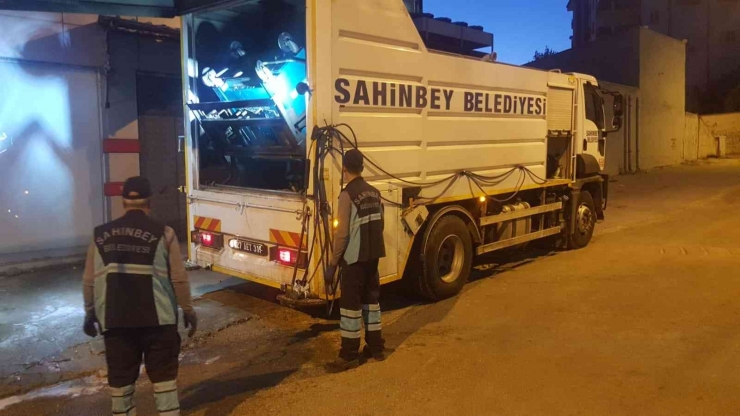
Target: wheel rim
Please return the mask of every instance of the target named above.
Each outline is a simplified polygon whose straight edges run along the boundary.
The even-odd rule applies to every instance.
[[[593,226],[593,220],[594,216],[592,211],[587,204],[584,203],[579,206],[577,214],[577,227],[578,231],[581,235],[585,235],[589,233]]]
[[[451,283],[457,280],[460,276],[463,268],[464,258],[464,245],[461,238],[456,235],[449,235],[444,240],[440,246],[437,255],[437,262],[438,274],[441,280],[447,283]]]

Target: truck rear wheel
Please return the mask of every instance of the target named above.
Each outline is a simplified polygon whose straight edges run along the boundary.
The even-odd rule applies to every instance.
[[[578,249],[586,247],[589,243],[592,237],[597,220],[597,215],[593,199],[591,195],[588,191],[581,191],[579,194],[578,203],[574,220],[575,222],[575,231],[571,234],[569,239],[570,243],[569,246],[573,249]]]
[[[431,300],[440,300],[454,296],[460,292],[469,278],[472,266],[473,249],[471,236],[464,221],[455,215],[448,215],[441,218],[434,226],[427,238],[423,252],[423,270],[421,283],[422,295]]]

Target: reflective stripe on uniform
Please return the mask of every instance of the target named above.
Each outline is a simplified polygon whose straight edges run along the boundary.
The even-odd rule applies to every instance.
[[[153,384],[154,392],[157,393],[165,392],[178,389],[177,388],[177,381],[175,380],[169,380],[171,381],[166,381]]]
[[[351,332],[359,332],[361,328],[361,320],[362,312],[358,310],[354,311],[345,309],[341,309],[340,328],[341,330]]]
[[[352,310],[348,309],[340,308],[340,312],[341,316],[345,316],[349,318],[360,318],[362,315],[360,310]]]
[[[104,275],[98,276],[96,273],[94,280],[94,298],[95,312],[102,332],[106,331],[107,328],[105,327],[106,317],[105,303],[107,291],[107,280]],[[98,250],[95,250],[94,269],[96,271],[105,267],[103,259]]]
[[[379,304],[372,304],[368,305],[363,305],[363,309],[362,314],[366,329],[368,332],[381,330],[381,313]]]
[[[119,263],[111,263],[100,269],[96,269],[95,274],[95,278],[111,273],[131,274],[150,275],[155,275],[155,270],[154,266],[150,265],[123,264]]]
[[[382,214],[380,213],[375,213],[367,216],[358,218],[358,219],[353,221],[352,224],[354,226],[358,226],[360,225],[369,223],[373,221],[378,221],[382,220]]]
[[[136,416],[136,409],[134,399],[135,385],[131,385],[119,388],[110,388],[112,411],[112,415]]]
[[[95,304],[96,313],[103,331],[107,330],[106,326],[106,311],[108,276],[112,274],[122,274],[145,277],[151,277],[154,302],[158,325],[173,325],[177,323],[177,301],[169,275],[166,240],[162,237],[157,244],[152,265],[116,263],[111,263],[104,265],[98,250],[95,266]]]
[[[155,400],[158,412],[159,412],[160,416],[179,416],[180,412],[180,408],[176,380],[154,383]]]

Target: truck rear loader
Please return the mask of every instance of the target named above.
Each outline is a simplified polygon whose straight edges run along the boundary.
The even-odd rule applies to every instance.
[[[432,50],[418,28],[436,21],[428,16],[411,16],[401,0],[248,0],[195,7],[182,17],[183,68],[186,105],[186,164],[190,259],[204,267],[284,290],[293,302],[318,303],[332,298],[322,279],[330,253],[338,197],[341,190],[341,154],[348,149],[358,147],[366,157],[364,178],[381,191],[384,200],[386,257],[379,264],[381,284],[407,278],[424,298],[436,300],[456,295],[470,276],[474,256],[519,247],[533,240],[549,239],[575,249],[587,246],[608,202],[608,178],[603,174],[607,134],[621,127],[622,99],[619,94],[601,90],[596,79],[587,75],[543,71],[493,62],[492,55]],[[476,30],[460,25],[461,41],[475,44]]]

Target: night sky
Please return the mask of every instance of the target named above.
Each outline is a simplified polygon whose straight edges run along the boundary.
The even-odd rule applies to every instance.
[[[523,64],[532,60],[535,50],[543,51],[546,45],[558,52],[570,48],[571,22],[571,13],[566,10],[567,0],[424,0],[424,11],[439,17],[448,17],[455,21],[465,21],[472,25],[482,25],[486,31],[494,34],[494,49],[498,54],[498,60],[505,63]]]

